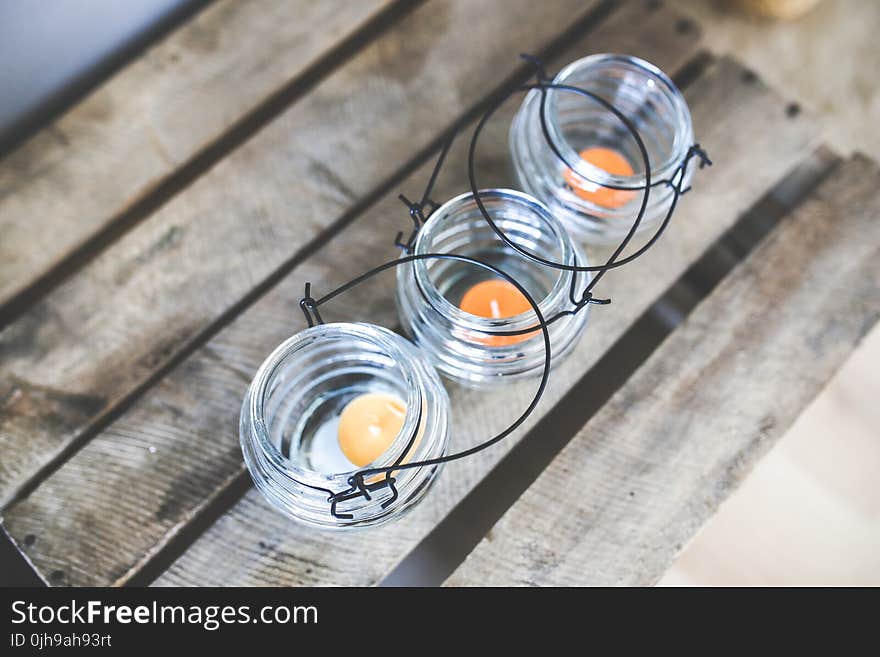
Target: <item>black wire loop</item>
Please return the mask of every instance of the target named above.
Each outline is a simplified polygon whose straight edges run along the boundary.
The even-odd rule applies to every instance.
[[[550,372],[551,352],[549,326],[563,317],[574,315],[590,305],[608,305],[612,300],[593,297],[593,288],[607,272],[633,261],[652,247],[667,228],[680,197],[691,189],[682,187],[690,165],[696,158],[700,169],[713,164],[705,150],[697,143],[691,145],[679,165],[668,179],[652,181],[649,154],[636,126],[612,104],[587,89],[553,82],[540,58],[522,53],[521,58],[533,66],[535,82],[518,86],[492,104],[477,122],[468,148],[467,165],[470,189],[483,217],[502,241],[518,253],[540,265],[573,272],[569,295],[572,307],[548,318],[543,316],[537,302],[516,279],[495,266],[474,258],[450,253],[413,254],[418,232],[439,206],[431,197],[435,183],[453,142],[466,124],[459,122],[444,135],[440,152],[421,199],[413,202],[402,193],[398,198],[407,208],[413,225],[405,241],[403,230],[397,233],[393,243],[404,252],[402,256],[367,271],[318,299],[311,297],[311,284],[307,282],[300,306],[310,327],[323,323],[318,307],[386,270],[424,260],[439,259],[456,260],[488,271],[514,285],[525,297],[538,320],[535,326],[516,331],[479,331],[488,335],[519,335],[542,331],[545,353],[543,367],[537,390],[525,410],[506,428],[494,436],[468,449],[436,458],[403,462],[415,443],[423,421],[421,407],[414,432],[399,456],[391,466],[361,469],[347,479],[348,488],[335,492],[301,482],[304,486],[327,493],[331,515],[342,520],[352,519],[354,515],[338,510],[341,503],[359,498],[372,501],[371,494],[387,488],[390,494],[380,505],[384,510],[399,497],[394,474],[402,470],[436,466],[473,455],[501,441],[522,425],[538,404],[546,388]],[[643,192],[639,210],[628,232],[604,264],[593,266],[553,262],[531,252],[512,241],[494,221],[481,200],[475,172],[475,151],[483,128],[496,111],[517,91],[534,91],[541,93],[540,121],[545,140],[559,159],[573,170],[551,138],[546,119],[546,98],[549,90],[557,90],[580,95],[599,104],[618,119],[638,146],[644,166],[645,185],[631,187],[597,184],[613,189]],[[626,257],[620,257],[635,234],[645,213],[652,187],[668,186],[673,192],[669,208],[662,222],[644,245]],[[577,282],[579,274],[585,274],[588,280],[583,290],[578,295]]]
[[[411,253],[414,246],[417,235],[421,227],[427,220],[431,214],[439,205],[425,195],[422,201],[416,202],[411,201],[402,193],[397,197],[409,210],[409,214],[414,224],[413,228],[409,236],[405,242],[402,241],[404,233],[403,231],[398,232],[394,241],[394,245],[398,247],[406,253]],[[425,214],[426,206],[429,212]]]
[[[308,325],[310,328],[318,324],[324,324],[317,307],[317,303],[315,299],[311,297],[311,283],[306,282],[304,296],[299,303],[300,307],[304,314]]]
[[[418,261],[431,260],[453,260],[481,268],[511,283],[525,297],[536,316],[543,339],[545,353],[542,372],[536,392],[525,410],[509,426],[493,437],[466,450],[436,458],[403,462],[415,443],[423,421],[423,410],[420,406],[415,428],[407,444],[393,465],[359,470],[348,479],[348,488],[335,492],[292,479],[298,483],[311,489],[327,492],[331,515],[342,520],[352,519],[352,514],[340,512],[339,503],[359,498],[371,500],[370,494],[385,488],[389,489],[390,497],[382,502],[382,508],[387,508],[398,496],[393,473],[407,469],[438,466],[444,463],[464,458],[483,450],[500,441],[518,428],[534,410],[546,388],[552,354],[548,324],[542,314],[538,304],[527,290],[513,277],[497,267],[480,260],[456,254],[442,253],[408,254],[371,269],[316,300],[309,296],[303,299],[300,306],[306,306],[316,314],[318,307],[362,283],[387,270]],[[384,474],[382,480],[367,483],[366,478]],[[488,335],[500,334],[493,331],[479,331]],[[306,286],[307,296],[312,290],[308,282]]]
[[[533,73],[538,83],[545,83],[552,82],[552,78],[547,75],[545,65],[542,59],[538,56],[526,53],[520,53],[519,57],[532,65]]]
[[[673,189],[674,193],[679,196],[685,194],[691,190],[691,186],[684,188],[681,187],[685,177],[688,166],[691,160],[696,157],[699,160],[698,169],[702,169],[713,164],[706,151],[701,147],[698,142],[690,146],[682,163],[670,178],[664,182]]]

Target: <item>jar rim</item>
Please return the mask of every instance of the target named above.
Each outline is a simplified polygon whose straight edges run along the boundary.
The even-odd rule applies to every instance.
[[[692,120],[688,106],[681,92],[668,75],[655,65],[636,56],[611,53],[597,53],[579,59],[565,66],[553,79],[553,84],[567,84],[570,77],[587,69],[611,62],[622,63],[642,70],[660,83],[675,111],[677,121],[687,129],[681,130],[675,129],[673,143],[669,157],[661,163],[651,163],[652,182],[656,182],[660,178],[670,177],[683,160],[693,140]],[[554,114],[549,110],[555,93],[574,93],[561,90],[549,89],[547,93],[549,102],[544,108],[548,110],[547,127],[551,138],[569,164],[574,164],[574,171],[586,179],[600,184],[605,182],[618,187],[643,187],[646,179],[645,173],[625,176],[610,174],[604,169],[588,162],[579,156],[562,135]]]
[[[512,317],[498,318],[486,318],[463,311],[443,295],[432,281],[424,259],[412,262],[415,274],[415,281],[428,302],[462,329],[491,333],[501,328],[513,331],[525,329],[536,325],[538,321],[533,308]],[[509,201],[534,213],[544,225],[550,229],[561,251],[560,263],[571,265],[576,258],[576,251],[566,230],[553,216],[545,204],[533,196],[517,190],[502,188],[488,188],[477,191],[481,199],[489,198]],[[413,252],[417,254],[430,253],[430,240],[435,236],[433,232],[445,218],[465,209],[467,203],[473,203],[474,194],[468,191],[452,198],[433,211],[425,224],[418,232]],[[559,304],[562,297],[567,294],[570,283],[564,269],[556,269],[557,275],[551,290],[541,299],[535,301],[545,318]],[[586,257],[582,256],[585,261],[578,265],[587,265]],[[520,253],[518,257],[527,258]],[[535,267],[544,265],[534,263]]]
[[[422,380],[413,353],[406,353],[400,343],[404,338],[383,327],[371,324],[356,322],[338,322],[321,324],[299,331],[277,346],[260,366],[249,388],[246,401],[258,449],[277,474],[318,488],[339,489],[348,487],[350,477],[361,470],[393,466],[406,448],[411,438],[419,429],[419,419],[424,424],[425,420],[421,413],[412,413],[411,409],[422,407],[423,401]],[[326,474],[306,468],[284,456],[272,441],[265,421],[264,404],[270,391],[269,386],[275,372],[288,356],[305,347],[316,339],[345,339],[346,337],[364,340],[379,348],[401,368],[407,391],[407,412],[402,427],[388,449],[373,462],[366,466],[342,473]],[[425,361],[425,367],[432,367]]]

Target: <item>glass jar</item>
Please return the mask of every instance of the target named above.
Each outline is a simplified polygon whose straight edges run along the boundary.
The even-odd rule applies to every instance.
[[[528,93],[512,122],[509,135],[511,158],[515,176],[521,188],[543,201],[577,238],[587,243],[604,244],[620,242],[631,228],[641,204],[645,182],[644,160],[632,135],[616,115],[594,100],[571,91],[551,89],[546,91],[545,114],[548,135],[543,132],[540,119],[541,90],[533,90]],[[673,190],[667,185],[653,183],[673,179],[693,143],[693,131],[689,109],[681,93],[667,76],[655,66],[637,57],[609,54],[595,54],[568,64],[554,79],[553,83],[578,87],[595,94],[612,105],[633,123],[645,145],[649,156],[652,186],[648,205],[638,230],[642,232],[656,228],[666,215],[673,199]],[[548,145],[549,137],[565,161]],[[682,187],[686,189],[690,173],[686,172]],[[637,191],[611,190],[610,186]]]
[[[514,336],[489,335],[493,332],[513,332],[539,326],[533,309],[509,317],[489,318],[465,312],[460,306],[466,293],[476,285],[498,276],[466,262],[440,259],[422,259],[398,266],[396,299],[403,327],[440,372],[464,385],[480,385],[541,374],[546,354],[541,330]],[[418,232],[413,248],[413,254],[452,253],[485,262],[517,280],[537,303],[545,320],[572,308],[570,294],[575,276],[575,295],[579,295],[590,279],[588,274],[570,272],[537,263],[506,245],[483,217],[472,193],[465,193],[448,201],[434,211]],[[505,189],[480,190],[480,198],[492,219],[514,244],[546,259],[566,265],[584,266],[588,263],[581,249],[572,242],[564,228],[537,199],[521,192]],[[553,361],[559,359],[569,351],[583,331],[587,318],[587,307],[576,314],[562,317],[549,325]]]
[[[328,492],[336,493],[351,488],[350,479],[358,470],[395,466],[415,434],[417,438],[403,462],[443,457],[448,447],[448,397],[437,374],[413,343],[382,327],[358,323],[329,323],[305,329],[282,343],[261,365],[245,396],[240,419],[240,439],[245,462],[257,487],[272,505],[299,521],[326,528],[360,527],[374,525],[399,517],[425,494],[439,471],[439,466],[402,469],[394,473],[398,498],[382,509],[393,493],[387,486],[372,493],[369,500],[361,496],[339,503],[338,514],[351,514],[351,519],[332,515]],[[406,414],[398,434],[384,454],[365,468],[357,468],[346,459],[339,446],[336,430],[342,410],[353,398],[366,393],[390,393],[405,403]],[[382,474],[366,479],[367,483],[385,478]]]

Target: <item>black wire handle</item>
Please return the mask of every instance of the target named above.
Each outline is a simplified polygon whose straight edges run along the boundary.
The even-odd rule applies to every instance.
[[[421,227],[440,205],[431,199],[431,195],[434,185],[450,149],[462,126],[460,123],[453,126],[444,138],[440,153],[433,168],[424,192],[420,200],[416,202],[411,201],[402,193],[397,197],[408,208],[410,216],[415,224],[406,242],[402,241],[403,232],[398,232],[393,243],[408,254],[412,251],[418,233]],[[427,206],[428,213],[424,214]]]
[[[538,404],[545,390],[549,377],[551,357],[549,326],[563,317],[575,314],[590,304],[608,305],[611,299],[595,299],[591,291],[606,272],[635,260],[653,246],[666,229],[676,208],[678,199],[691,188],[683,188],[688,167],[694,158],[698,158],[700,169],[713,163],[697,142],[690,146],[681,163],[667,180],[652,181],[649,153],[635,125],[612,104],[590,91],[576,86],[552,83],[539,57],[523,54],[523,58],[534,66],[536,82],[518,86],[492,104],[476,124],[468,149],[467,166],[471,192],[485,220],[504,243],[523,256],[543,266],[573,272],[569,296],[573,307],[546,319],[532,296],[514,277],[486,262],[458,254],[444,253],[412,254],[419,230],[439,206],[430,196],[452,144],[464,126],[463,122],[456,123],[446,135],[424,192],[418,201],[412,201],[402,194],[398,197],[408,208],[414,226],[406,240],[402,231],[394,238],[394,244],[404,251],[404,255],[373,268],[317,299],[311,296],[311,284],[307,281],[300,305],[309,327],[324,323],[318,307],[386,270],[417,261],[436,259],[454,260],[484,269],[509,282],[524,296],[536,315],[538,325],[517,331],[477,331],[489,335],[518,335],[542,331],[545,355],[539,384],[528,406],[509,426],[491,438],[465,450],[431,459],[402,462],[415,442],[423,420],[423,410],[420,405],[416,426],[404,449],[391,466],[361,469],[348,477],[348,488],[336,492],[292,479],[298,484],[327,493],[331,515],[339,519],[352,519],[354,515],[338,511],[339,503],[359,498],[370,500],[372,493],[387,487],[392,494],[380,506],[385,509],[399,497],[393,473],[401,470],[435,466],[470,456],[501,441],[522,425]],[[594,101],[616,116],[637,144],[645,167],[645,184],[640,186],[626,187],[592,182],[613,189],[644,192],[639,210],[628,232],[603,265],[591,266],[554,262],[531,252],[515,243],[494,221],[481,200],[475,172],[476,147],[484,126],[499,108],[516,92],[538,90],[541,94],[540,119],[545,140],[561,162],[574,169],[565,159],[550,136],[546,121],[546,100],[549,89],[578,94]],[[646,244],[628,256],[620,258],[642,221],[652,188],[664,184],[672,189],[673,196],[664,219]],[[581,294],[576,294],[578,273],[595,273]],[[385,476],[379,481],[367,482],[366,477]]]
[[[331,516],[341,519],[352,519],[352,514],[340,513],[337,508],[338,503],[361,497],[370,500],[370,493],[388,487],[392,495],[382,503],[381,508],[387,508],[398,496],[393,473],[400,470],[432,466],[467,457],[497,443],[514,431],[527,419],[539,402],[546,388],[550,370],[551,352],[549,329],[538,305],[529,292],[513,277],[495,266],[480,260],[456,254],[440,253],[424,254],[408,254],[373,268],[317,299],[311,297],[311,283],[305,283],[305,295],[299,304],[310,328],[323,323],[318,307],[378,274],[401,265],[424,260],[454,260],[484,269],[508,281],[525,297],[535,314],[543,336],[545,355],[540,381],[532,400],[518,418],[500,433],[485,441],[465,450],[435,458],[403,463],[403,459],[412,447],[419,432],[423,418],[421,406],[417,423],[406,447],[392,465],[378,468],[368,468],[356,472],[348,478],[349,488],[336,492],[292,479],[297,483],[327,493]],[[384,478],[378,482],[366,483],[366,477],[385,474]],[[497,334],[492,331],[473,329],[478,332],[493,335]]]

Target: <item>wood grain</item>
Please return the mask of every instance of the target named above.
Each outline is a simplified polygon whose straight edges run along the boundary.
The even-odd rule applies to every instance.
[[[216,141],[268,97],[293,82],[386,7],[392,0],[370,0],[337,4],[279,0],[257,3],[223,0],[208,7],[139,58],[0,163],[0,307],[46,273]]]
[[[874,227],[880,208],[880,170],[874,162],[855,156],[831,175],[805,205],[788,217],[688,318],[558,456],[452,576],[448,585],[495,585],[654,584],[681,549],[820,390],[880,316],[880,235]]]
[[[428,3],[408,15],[219,164],[0,333],[0,350],[3,354],[0,429],[0,504],[6,504],[30,478],[83,438],[126,398],[142,390],[171,362],[253,293],[254,288],[301,258],[310,242],[353,218],[363,204],[407,168],[406,163],[429,146],[447,126],[485,98],[496,85],[523,67],[515,54],[521,50],[538,51],[595,3],[566,0],[539,6],[530,0],[494,1],[493,21],[481,20],[491,5],[457,0]]]
[[[256,367],[279,342],[305,325],[297,304],[305,281],[313,281],[317,292],[326,291],[374,265],[394,257],[393,235],[409,223],[405,208],[396,200],[397,188],[298,267],[275,288],[168,375],[152,391],[37,488],[29,498],[9,508],[5,522],[44,573],[64,572],[63,583],[120,583],[128,580],[141,564],[180,532],[225,486],[243,473],[237,435],[237,417],[241,399]],[[582,36],[554,65],[558,65],[594,50],[621,50],[638,53],[673,71],[684,63],[696,47],[697,34],[680,35],[676,30],[677,14],[665,11],[652,12],[635,3]],[[365,319],[391,326],[397,322],[392,297],[393,274],[326,309],[326,317]],[[507,160],[506,133],[515,102],[491,126],[480,150],[480,170],[486,184],[506,183]],[[463,141],[451,154],[436,191],[439,199],[459,193],[465,186]],[[421,194],[431,164],[416,171],[399,189],[412,196]],[[395,545],[395,557],[408,549],[409,543]],[[636,21],[650,38],[631,28]],[[81,496],[64,495],[64,490],[80,490]],[[267,522],[289,524],[285,519],[272,517]]]
[[[379,583],[410,550],[483,478],[514,443],[544,415],[708,245],[718,238],[767,188],[805,155],[816,133],[805,115],[793,121],[785,117],[785,102],[758,83],[743,81],[742,69],[729,61],[722,61],[685,91],[700,139],[715,157],[716,166],[697,177],[695,190],[683,203],[674,228],[654,252],[630,267],[607,277],[597,293],[610,295],[616,302],[593,313],[585,335],[570,356],[557,367],[541,404],[522,430],[492,449],[445,468],[429,495],[404,520],[374,531],[331,536],[295,525],[271,509],[253,490],[219,520],[156,581],[160,585],[193,584],[246,584],[281,585],[332,584],[363,585]],[[531,396],[535,382],[525,382],[488,393],[449,387],[453,411],[453,440],[456,447],[470,446],[506,425]],[[345,252],[341,246],[325,251],[327,263]]]

